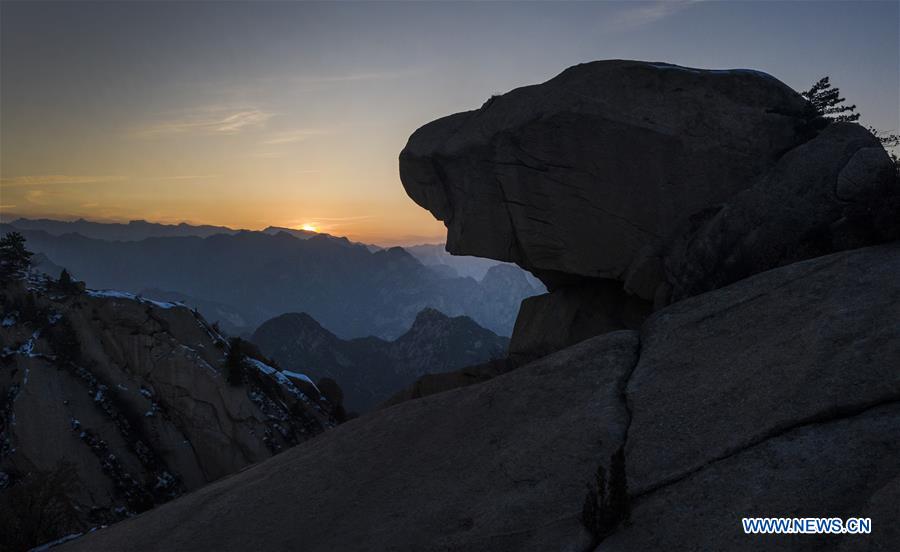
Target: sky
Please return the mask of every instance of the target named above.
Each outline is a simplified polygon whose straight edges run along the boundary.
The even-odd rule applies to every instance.
[[[256,229],[271,225],[312,228],[361,241],[386,245],[444,241],[445,228],[406,196],[398,176],[398,154],[415,128],[442,116],[479,107],[491,95],[550,79],[570,65],[593,60],[619,58],[661,61],[699,68],[751,68],[768,72],[799,91],[826,74],[862,114],[861,123],[892,132],[900,127],[900,1],[839,2],[752,1],[403,3],[221,2],[1,2],[0,7],[0,219],[15,216],[202,223]]]

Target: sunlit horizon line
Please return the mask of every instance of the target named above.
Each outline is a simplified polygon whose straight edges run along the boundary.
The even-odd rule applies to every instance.
[[[355,242],[384,247],[400,245],[441,245],[445,243],[445,235],[415,235],[406,233],[394,236],[378,234],[358,233],[344,233],[324,231],[323,226],[314,223],[327,218],[306,219],[314,222],[301,224],[262,223],[258,226],[237,227],[233,225],[185,219],[168,220],[158,219],[118,217],[91,217],[83,215],[43,214],[36,214],[26,215],[18,213],[7,213],[1,212],[9,206],[0,205],[0,223],[10,224],[20,218],[31,220],[50,220],[60,222],[70,222],[83,221],[104,224],[127,224],[133,222],[142,222],[170,226],[177,226],[183,224],[191,226],[213,226],[236,232],[242,231],[261,232],[269,227],[311,231],[340,238],[346,238]],[[312,230],[302,227],[308,224],[313,224],[318,230]],[[359,218],[372,218],[370,215],[361,217],[344,217],[348,220]]]

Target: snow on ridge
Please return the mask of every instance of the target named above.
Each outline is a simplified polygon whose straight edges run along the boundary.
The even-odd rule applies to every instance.
[[[105,298],[110,298],[134,300],[140,303],[149,304],[164,309],[168,309],[178,307],[185,307],[184,303],[176,302],[166,302],[153,300],[142,297],[133,293],[115,290],[86,290],[87,294],[92,297]]]
[[[277,370],[276,369],[254,358],[250,357],[245,357],[245,360],[260,371],[268,375],[276,374]]]
[[[43,552],[51,548],[81,537],[85,534],[81,532],[73,533],[60,538],[53,541],[42,544],[29,550],[28,552]]]
[[[702,73],[719,74],[751,74],[768,78],[773,79],[775,78],[767,73],[758,70],[741,68],[731,69],[699,69],[670,64],[660,63],[651,63],[650,66],[660,69],[677,70],[700,74]]]
[[[317,391],[321,393],[316,385],[309,377],[304,374],[287,370],[283,370],[282,373],[286,376],[290,378],[298,379],[302,381],[306,382],[314,387]]]
[[[311,402],[308,396],[299,389],[290,378],[294,378],[309,383],[321,397],[321,392],[311,379],[305,375],[300,373],[288,371],[281,371],[263,362],[251,357],[245,357],[245,360],[262,373],[271,376],[283,387],[291,394],[307,403]]]

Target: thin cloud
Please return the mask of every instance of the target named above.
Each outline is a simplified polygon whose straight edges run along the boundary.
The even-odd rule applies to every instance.
[[[191,114],[183,118],[164,121],[137,130],[136,135],[147,137],[194,132],[206,134],[219,134],[223,135],[236,134],[246,129],[263,126],[274,114],[260,109],[247,109],[230,112],[209,114],[209,109],[200,109],[199,113]]]
[[[46,204],[46,200],[47,192],[43,190],[34,190],[26,192],[25,197],[26,202],[38,205],[42,205]]]
[[[264,159],[273,159],[277,158],[284,157],[285,154],[280,152],[256,152],[258,153],[253,153],[249,155],[251,158]]]
[[[313,136],[327,134],[328,132],[318,129],[299,129],[274,133],[273,133],[269,139],[263,141],[262,144],[267,145],[277,145],[293,143],[304,141]]]
[[[211,179],[220,177],[222,175],[213,174],[208,175],[181,175],[169,176],[151,177],[152,180],[196,180]]]
[[[659,1],[637,3],[619,12],[606,22],[609,28],[613,30],[630,30],[663,20],[705,0],[657,0]]]
[[[376,215],[359,215],[361,216],[338,217],[310,217],[317,221],[325,221],[336,222],[349,221],[366,220],[370,219],[377,218]]]
[[[354,82],[387,80],[400,78],[414,73],[416,71],[408,70],[402,71],[390,71],[360,72],[335,75],[320,75],[300,76],[292,78],[295,82],[304,84]]]
[[[27,176],[22,176],[0,179],[0,184],[5,187],[26,187],[50,185],[57,185],[88,184],[112,182],[125,180],[125,177],[109,175],[97,176],[73,175],[29,175]]]

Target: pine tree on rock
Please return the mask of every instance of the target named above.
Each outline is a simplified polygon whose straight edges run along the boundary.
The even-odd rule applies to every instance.
[[[244,380],[244,363],[243,340],[239,338],[232,338],[230,341],[230,346],[225,359],[226,369],[226,378],[229,384],[233,386],[237,386],[242,384]]]
[[[802,96],[808,100],[820,115],[834,122],[855,122],[860,118],[860,114],[856,112],[856,105],[843,105],[845,98],[840,97],[840,89],[831,85],[829,76],[825,76],[818,81],[807,91],[801,93]]]
[[[0,239],[0,275],[4,280],[11,279],[20,279],[24,277],[30,267],[32,252],[28,251],[25,246],[26,239],[18,232],[10,232]]]

